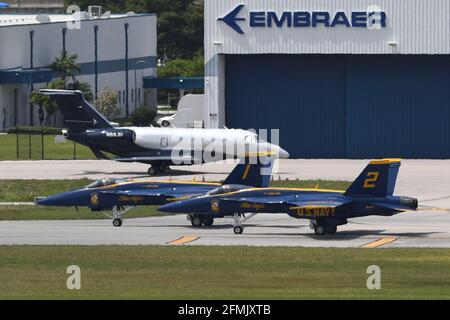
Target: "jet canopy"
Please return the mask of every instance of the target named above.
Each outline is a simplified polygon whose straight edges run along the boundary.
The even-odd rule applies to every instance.
[[[89,184],[84,188],[88,189],[97,188],[111,185],[116,184],[121,182],[125,182],[127,180],[122,179],[106,178],[102,179],[99,179]]]
[[[249,186],[242,185],[236,184],[226,184],[228,185],[223,185],[211,190],[206,194],[211,195],[217,195],[231,192],[249,188]]]

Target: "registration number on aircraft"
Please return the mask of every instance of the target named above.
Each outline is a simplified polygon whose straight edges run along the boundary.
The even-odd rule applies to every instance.
[[[110,138],[114,138],[123,137],[124,133],[122,132],[105,132],[106,137]]]

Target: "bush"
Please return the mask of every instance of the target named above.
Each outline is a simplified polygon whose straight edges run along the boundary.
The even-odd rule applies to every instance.
[[[156,109],[152,108],[145,107],[141,107],[132,112],[131,116],[130,114],[131,123],[135,126],[148,126],[153,123],[157,113]]]
[[[97,110],[101,113],[108,119],[112,119],[121,115],[121,110],[118,104],[118,93],[114,90],[108,87],[104,87],[99,93],[96,102],[96,106]]]

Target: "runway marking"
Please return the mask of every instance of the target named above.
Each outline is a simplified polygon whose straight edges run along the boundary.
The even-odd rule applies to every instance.
[[[193,236],[183,236],[179,238],[168,243],[168,244],[173,245],[182,245],[186,243],[194,241],[200,238],[198,237],[200,236],[191,235]]]
[[[34,205],[34,202],[0,202],[0,206],[23,206],[27,205],[32,206]]]
[[[380,238],[377,240],[366,244],[360,247],[365,248],[375,248],[383,245],[389,243],[396,241],[399,237],[397,236],[387,236],[389,237],[384,237]]]

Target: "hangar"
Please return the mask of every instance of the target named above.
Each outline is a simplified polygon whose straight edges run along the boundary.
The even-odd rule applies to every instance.
[[[78,80],[89,84],[95,97],[102,88],[109,87],[118,93],[120,107],[123,115],[128,115],[138,107],[145,105],[150,106],[156,104],[155,93],[150,90],[144,91],[143,80],[144,76],[156,76],[157,59],[156,54],[156,14],[135,14],[131,12],[123,14],[81,12],[70,14],[0,14],[0,132],[5,131],[14,126],[39,125],[38,107],[29,101],[29,95],[32,91],[46,86],[48,82],[61,76],[51,70],[49,66],[63,51],[72,54],[77,54],[77,63],[81,69],[76,76]],[[58,122],[56,114],[51,124],[57,126]]]
[[[205,123],[206,127],[238,127],[246,129],[280,129],[280,143],[294,158],[366,158],[389,157],[420,158],[450,158],[450,21],[448,17],[450,2],[443,0],[428,1],[414,0],[320,0],[316,1],[298,0],[269,0],[265,1],[245,0],[205,1]]]

